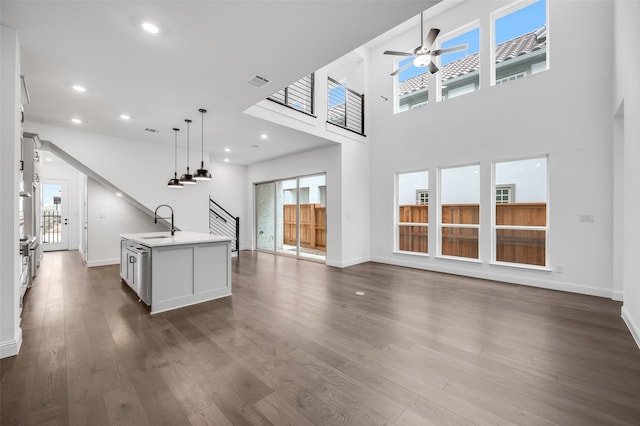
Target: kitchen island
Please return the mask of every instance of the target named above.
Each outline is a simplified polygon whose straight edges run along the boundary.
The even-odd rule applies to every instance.
[[[135,233],[121,234],[121,277],[139,296],[141,300],[150,306],[151,314],[157,313],[231,295],[231,263],[230,238],[202,233],[176,231],[174,236],[167,232]]]

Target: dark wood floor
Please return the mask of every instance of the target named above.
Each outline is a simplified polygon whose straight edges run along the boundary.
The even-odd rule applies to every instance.
[[[244,252],[233,263],[234,296],[153,316],[120,281],[118,266],[84,268],[77,252],[46,253],[34,287],[29,291],[22,325],[25,339],[19,356],[1,360],[1,425],[71,424],[76,425],[123,424],[139,425],[348,424],[374,425],[517,424],[601,425],[640,424],[640,352],[620,317],[620,304],[606,299],[537,289],[370,263],[343,269],[261,253]]]

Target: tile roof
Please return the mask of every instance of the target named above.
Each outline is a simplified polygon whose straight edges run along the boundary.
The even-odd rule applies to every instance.
[[[523,35],[499,44],[496,49],[496,62],[500,63],[517,57],[546,47],[546,37],[538,38],[538,34],[546,34],[546,28],[543,27],[538,30]],[[444,81],[478,70],[479,66],[479,52],[472,54],[451,62],[443,67],[440,72]],[[428,71],[425,72],[404,81],[399,84],[399,92],[401,96],[426,88],[428,85]]]

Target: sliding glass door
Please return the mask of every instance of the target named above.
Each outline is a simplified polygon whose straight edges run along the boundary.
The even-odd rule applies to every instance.
[[[255,186],[256,230],[256,249],[325,261],[326,257],[326,174],[315,175],[257,184]]]

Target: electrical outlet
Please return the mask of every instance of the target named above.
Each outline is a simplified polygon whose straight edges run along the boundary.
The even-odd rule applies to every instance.
[[[584,223],[591,223],[595,222],[595,218],[594,215],[582,214],[580,214],[579,217],[579,222]]]

